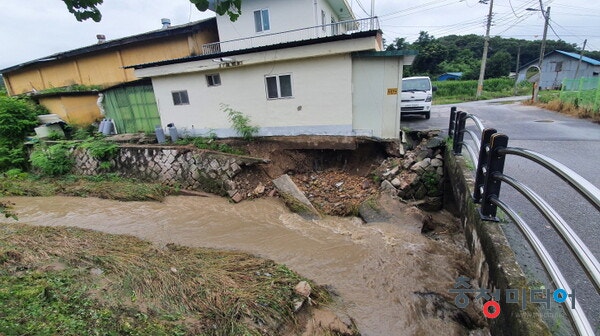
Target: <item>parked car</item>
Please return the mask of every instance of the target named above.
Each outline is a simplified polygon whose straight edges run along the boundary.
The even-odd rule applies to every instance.
[[[401,106],[401,115],[408,115],[417,114],[424,115],[426,119],[430,119],[430,115],[432,102],[432,97],[433,93],[437,88],[432,86],[431,81],[429,77],[408,77],[402,79]]]

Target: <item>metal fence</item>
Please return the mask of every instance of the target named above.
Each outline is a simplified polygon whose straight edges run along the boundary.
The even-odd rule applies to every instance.
[[[569,103],[579,107],[588,109],[596,113],[600,113],[600,77],[592,77],[590,78],[570,79],[566,79],[563,81],[560,96],[560,100],[565,103]]]
[[[588,248],[560,215],[541,197],[525,184],[503,173],[506,155],[516,155],[537,163],[562,179],[600,211],[600,190],[591,183],[564,165],[541,154],[525,149],[508,146],[509,137],[492,128],[485,128],[482,122],[475,116],[462,111],[458,111],[453,107],[450,114],[449,135],[453,142],[453,154],[461,155],[463,147],[466,148],[476,166],[473,198],[475,203],[480,203],[480,214],[483,221],[499,221],[496,216],[498,207],[512,219],[540,259],[546,270],[558,288],[564,289],[567,293],[572,291],[560,270],[538,237],[518,213],[500,198],[500,190],[503,183],[509,185],[521,194],[538,209],[543,216],[555,229],[575,256],[596,289],[600,294],[600,264]],[[595,335],[592,327],[576,299],[571,297],[573,309],[566,308],[575,328],[580,335]],[[468,120],[473,121],[481,135],[465,128]],[[470,135],[476,145],[477,149],[465,142],[464,134]],[[563,303],[568,304],[567,299]]]
[[[238,50],[277,44],[286,42],[306,40],[331,36],[335,36],[375,30],[379,30],[379,22],[377,17],[371,18],[343,21],[322,25],[297,29],[281,32],[264,34],[256,36],[206,44],[202,46],[203,54],[212,54],[234,50]]]

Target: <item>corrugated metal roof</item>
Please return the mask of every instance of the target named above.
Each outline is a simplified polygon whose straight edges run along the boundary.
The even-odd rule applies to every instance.
[[[161,29],[140,34],[112,40],[68,51],[58,53],[23,63],[0,70],[0,73],[7,73],[13,71],[22,69],[35,64],[59,60],[67,58],[103,50],[107,50],[120,47],[124,45],[143,42],[161,38],[185,34],[196,31],[205,26],[213,25],[216,29],[216,18],[212,18],[206,19],[164,29]]]
[[[564,55],[574,58],[578,60],[580,57],[580,55],[576,53],[571,52],[567,52],[559,50],[554,50],[557,52]],[[600,61],[593,59],[589,57],[583,56],[582,59],[583,62],[586,62],[596,66],[596,65],[600,65]]]

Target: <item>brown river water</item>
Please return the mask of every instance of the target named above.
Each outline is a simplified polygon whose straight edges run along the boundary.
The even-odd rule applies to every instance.
[[[220,197],[169,197],[163,202],[122,202],[92,198],[56,197],[43,198],[9,197],[22,223],[53,226],[73,226],[120,234],[129,234],[160,244],[173,243],[195,247],[209,247],[244,251],[288,265],[292,269],[322,285],[328,285],[337,295],[334,309],[353,317],[362,335],[468,335],[469,331],[464,327],[465,313],[449,306],[441,297],[449,297],[448,292],[461,272],[468,268],[468,257],[460,246],[460,233],[455,233],[451,239],[432,239],[389,223],[364,224],[360,219],[331,217],[318,220],[307,220],[291,212],[277,199],[262,199],[233,204]]]

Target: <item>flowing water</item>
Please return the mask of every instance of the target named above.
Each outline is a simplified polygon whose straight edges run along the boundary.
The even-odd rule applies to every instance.
[[[58,197],[42,198],[10,198],[22,223],[53,226],[59,225],[80,227],[112,233],[133,235],[160,244],[173,243],[190,246],[232,249],[252,253],[287,265],[292,269],[322,285],[329,285],[337,295],[336,306],[354,319],[362,335],[463,335],[469,332],[455,320],[464,320],[439,298],[446,296],[459,274],[459,269],[468,267],[467,257],[461,249],[445,240],[436,241],[393,224],[385,223],[364,225],[359,218],[343,218],[331,217],[320,220],[307,220],[291,212],[277,199],[262,199],[233,204],[220,197],[202,197],[169,197],[163,202],[122,202],[89,198]]]

